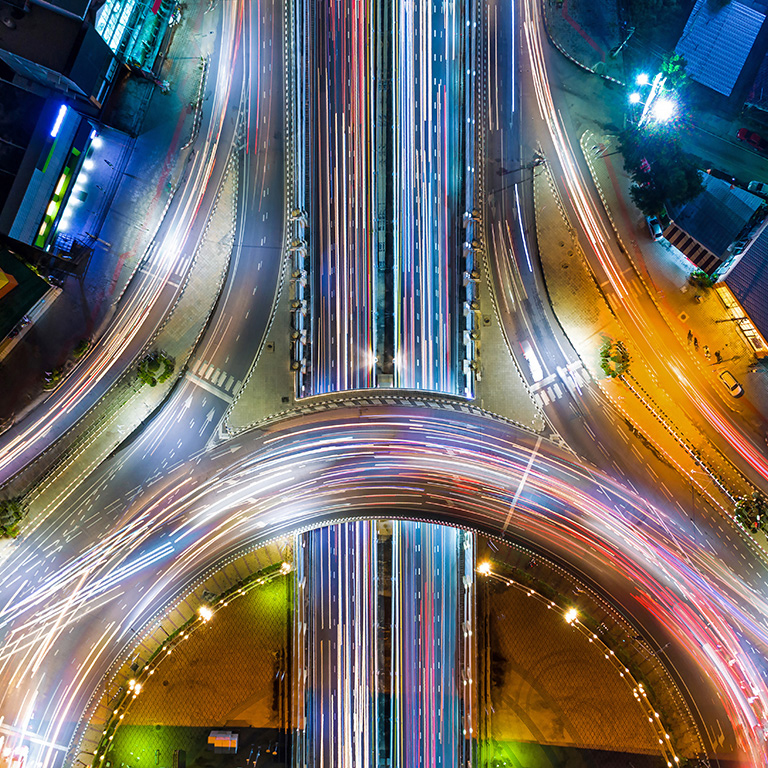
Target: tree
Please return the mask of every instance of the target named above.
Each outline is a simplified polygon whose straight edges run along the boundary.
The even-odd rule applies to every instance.
[[[600,350],[600,364],[603,371],[606,375],[612,378],[617,378],[622,376],[629,369],[630,359],[629,353],[622,341],[613,342],[609,339],[605,339],[602,344]]]
[[[658,216],[663,214],[666,204],[681,205],[696,197],[703,189],[702,177],[694,162],[680,147],[676,130],[667,126],[654,125],[653,128],[630,126],[620,134],[620,149],[624,158],[624,165],[634,181],[629,193],[637,206],[648,216]]]
[[[685,70],[687,63],[686,58],[672,51],[664,54],[662,59],[661,70],[666,79],[666,89],[679,92],[683,90],[687,86],[689,79]]]
[[[760,491],[755,491],[749,496],[742,497],[737,500],[734,511],[737,521],[742,524],[745,528],[751,532],[768,530],[768,500]]]
[[[139,364],[137,372],[137,376],[141,382],[148,384],[152,387],[167,380],[172,374],[174,370],[175,364],[172,358],[160,351],[154,351],[146,356]]]
[[[17,536],[19,524],[26,514],[27,510],[26,505],[21,497],[15,497],[10,499],[0,500],[0,537],[13,538]]]
[[[688,282],[693,286],[697,288],[709,288],[713,286],[716,280],[717,279],[700,269],[696,269],[688,276]]]

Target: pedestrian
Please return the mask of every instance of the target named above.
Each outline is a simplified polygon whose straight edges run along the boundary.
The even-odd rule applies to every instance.
[[[710,351],[708,345],[704,345],[704,347],[703,348],[706,359],[709,360],[710,358]]]
[[[715,351],[715,356],[717,364],[722,362],[722,357],[720,351]]]
[[[693,336],[692,332],[689,328],[687,335],[687,340],[689,345],[691,344]]]
[[[695,336],[694,339],[693,343],[696,350],[698,350],[699,346],[698,340]]]
[[[110,160],[104,159],[104,161],[110,168],[114,168],[114,164],[109,161]]]

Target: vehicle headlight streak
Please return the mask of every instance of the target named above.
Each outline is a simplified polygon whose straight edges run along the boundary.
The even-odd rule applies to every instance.
[[[34,721],[51,723],[43,737],[57,732],[87,690],[85,669],[103,670],[130,635],[128,626],[140,627],[172,593],[212,563],[257,537],[274,537],[292,529],[365,514],[392,517],[415,511],[422,517],[501,531],[530,458],[530,450],[513,442],[507,430],[471,419],[432,415],[420,408],[418,415],[374,415],[360,422],[358,414],[335,414],[331,423],[299,425],[264,437],[252,452],[227,467],[227,452],[211,458],[196,487],[189,480],[174,490],[163,490],[125,517],[118,529],[106,537],[103,563],[95,563],[96,548],[60,566],[54,583],[36,590],[30,585],[0,616],[5,628],[1,681],[21,681],[33,691],[41,674],[58,679],[72,694],[53,721],[49,710]],[[765,660],[747,645],[747,634],[763,649],[768,648],[767,607],[762,581],[744,584],[722,559],[699,557],[698,533],[606,479],[597,481],[559,457],[538,454],[515,505],[509,531],[563,545],[578,559],[597,559],[635,584],[637,598],[668,627],[717,686],[753,765],[768,764],[762,734],[768,693],[760,673]],[[70,631],[86,631],[88,663],[74,658],[72,667],[49,653],[35,658],[36,674],[27,661],[17,670],[13,664],[28,638],[40,637],[37,616],[48,634],[66,621]],[[119,624],[94,652],[93,645],[103,633],[88,634],[89,621],[81,616],[97,601],[104,619]],[[125,594],[141,595],[128,611],[117,610],[119,577]],[[677,527],[675,539],[656,519]],[[174,557],[167,543],[169,533],[176,540]],[[646,519],[642,530],[633,521]]]
[[[628,291],[624,280],[614,263],[603,232],[603,226],[595,216],[585,188],[581,173],[573,160],[573,152],[551,95],[542,47],[541,23],[530,0],[525,0],[525,13],[524,32],[532,70],[532,77],[537,100],[542,118],[548,126],[558,159],[563,169],[568,194],[585,232],[612,287],[642,333],[650,337],[652,330],[647,320]],[[747,462],[768,481],[768,461],[725,419],[713,410],[704,399],[687,384],[683,377],[678,376],[692,403],[712,425]]]
[[[453,340],[457,330],[457,313],[451,310],[451,299],[455,297],[457,264],[459,256],[459,194],[464,166],[461,125],[465,115],[460,85],[466,66],[459,41],[474,31],[464,29],[464,14],[457,12],[455,0],[435,4],[430,0],[401,0],[393,5],[395,40],[394,60],[396,73],[394,103],[394,212],[395,386],[460,394]]]
[[[127,299],[106,335],[86,358],[66,383],[66,389],[53,408],[34,418],[0,449],[0,470],[6,469],[36,445],[45,441],[51,433],[64,428],[63,423],[68,415],[80,405],[89,392],[98,387],[109,374],[114,375],[127,361],[121,359],[122,354],[144,328],[152,309],[169,283],[183,253],[196,214],[201,204],[214,167],[229,98],[234,64],[239,48],[239,40],[234,31],[240,27],[240,15],[233,12],[234,6],[223,6],[225,32],[219,50],[219,77],[213,103],[213,116],[207,136],[204,155],[194,164],[182,204],[175,209],[161,240],[153,245],[144,258],[144,262],[152,274],[141,283],[141,288]]]

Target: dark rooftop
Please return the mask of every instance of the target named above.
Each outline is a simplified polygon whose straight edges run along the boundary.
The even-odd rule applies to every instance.
[[[89,7],[91,0],[34,0],[35,4],[46,7],[51,7],[73,15],[80,19],[84,19]]]
[[[764,338],[768,338],[768,226],[756,239],[727,277],[725,281]]]
[[[83,22],[59,14],[42,6],[31,6],[30,12],[17,22],[14,30],[0,24],[0,48],[56,72],[66,74]]]
[[[675,49],[677,53],[685,57],[687,61],[687,73],[693,80],[726,96],[730,96],[765,18],[765,14],[749,5],[734,0],[722,6],[711,4],[706,0],[697,0]]]
[[[703,174],[704,191],[693,200],[682,207],[670,210],[670,215],[674,223],[718,257],[723,257],[727,249],[738,237],[755,212],[764,202],[761,198],[739,187],[732,187],[729,183],[708,174]]]

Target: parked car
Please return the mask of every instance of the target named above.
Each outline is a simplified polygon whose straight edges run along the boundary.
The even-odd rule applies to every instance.
[[[768,184],[763,182],[751,181],[747,187],[749,191],[762,196],[768,196]]]
[[[662,228],[659,221],[657,217],[653,216],[654,217],[646,217],[647,224],[652,238],[655,241],[659,241],[663,236],[662,232]]]
[[[760,135],[745,128],[740,128],[737,134],[738,139],[747,143],[754,148],[760,151],[764,151],[768,150],[768,142]]]
[[[734,397],[740,397],[743,393],[743,388],[735,378],[729,371],[722,371],[719,377],[730,393]]]

